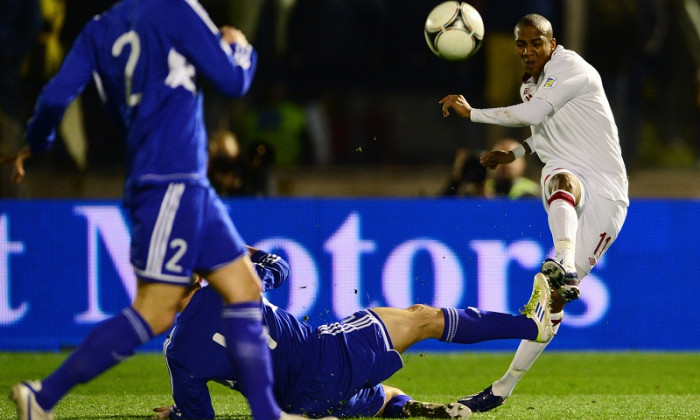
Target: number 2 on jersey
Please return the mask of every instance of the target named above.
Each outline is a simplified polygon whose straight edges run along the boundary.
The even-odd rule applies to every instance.
[[[125,88],[125,101],[128,107],[132,107],[138,105],[141,99],[141,93],[132,93],[132,79],[141,51],[140,39],[138,35],[135,31],[132,30],[121,35],[114,43],[112,49],[112,56],[117,57],[121,55],[124,48],[127,44],[131,47],[126,65],[124,70]]]

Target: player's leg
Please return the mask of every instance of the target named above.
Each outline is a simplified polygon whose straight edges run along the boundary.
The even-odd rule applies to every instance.
[[[579,291],[578,286],[579,279],[575,267],[576,242],[579,225],[580,206],[582,205],[583,189],[581,182],[573,173],[563,170],[557,170],[543,173],[543,191],[545,206],[548,216],[548,222],[553,241],[556,254],[553,259],[547,259],[542,266],[542,273],[548,277],[551,284],[557,288],[566,300],[577,299]]]
[[[172,227],[185,189],[183,184],[172,184],[168,186],[144,188],[132,196],[131,215],[134,227],[132,235],[132,261],[138,280],[136,299],[133,306],[127,308],[117,315],[95,326],[85,339],[57,370],[43,381],[17,385],[13,390],[13,398],[17,404],[20,419],[29,418],[35,419],[50,418],[49,411],[74,385],[88,381],[132,354],[137,346],[150,340],[154,335],[165,331],[174,318],[175,306],[182,296],[184,286],[191,281],[186,269],[183,273],[167,271],[167,250],[169,237],[164,232],[180,232]]]
[[[450,308],[436,308],[420,304],[416,304],[407,309],[384,307],[372,309],[385,324],[395,349],[401,353],[417,342],[430,338],[438,339],[442,341],[469,344],[495,339],[516,338],[523,338],[536,339],[538,332],[537,325],[530,319],[523,315],[517,316],[503,313],[484,311],[471,307],[466,309]]]
[[[626,217],[626,207],[624,203],[614,202],[594,195],[586,196],[585,208],[580,217],[576,243],[575,265],[579,278],[583,279],[590,271],[599,258],[607,251],[618,235]],[[524,340],[520,344],[512,362],[507,371],[502,377],[480,393],[465,398],[460,401],[466,404],[474,411],[487,411],[500,405],[510,396],[519,381],[543,351],[548,343],[538,343]],[[563,318],[563,299],[559,299],[558,308],[553,308],[552,318],[555,334]]]
[[[262,326],[262,315],[260,299],[261,288],[260,281],[253,270],[251,260],[246,254],[231,263],[207,275],[208,283],[217,290],[224,300],[222,315],[223,332],[226,339],[229,357],[238,376],[237,381],[243,394],[248,400],[253,417],[257,419],[278,419],[281,414],[273,395],[272,363]]]
[[[432,307],[426,305],[416,304],[407,309],[388,307],[382,307],[372,308],[372,312],[376,314],[384,324],[395,350],[402,353],[412,345],[422,340],[429,338],[439,338],[444,329],[444,319],[441,309]]]
[[[88,382],[108,369],[134,354],[135,348],[166,330],[173,322],[176,304],[182,296],[183,290],[182,286],[162,283],[147,283],[139,280],[136,298],[133,305],[124,309],[121,313],[96,325],[70,356],[51,374],[42,381],[34,381],[16,385],[13,389],[13,398],[18,404],[20,419],[28,418],[35,419],[50,418],[49,413],[57,402],[72,388],[76,385]]]
[[[524,339],[549,341],[553,335],[549,305],[551,297],[549,286],[544,277],[540,273],[535,279],[531,296],[520,315],[486,311],[471,307],[466,309],[452,308],[436,308],[425,305],[418,304],[406,309],[386,307],[374,308],[372,310],[384,324],[395,349],[401,353],[415,343],[428,338],[438,339],[442,341],[466,344],[498,339]]]
[[[222,332],[226,339],[228,356],[237,374],[237,381],[243,394],[247,399],[254,419],[277,419],[283,415],[273,395],[273,382],[271,358],[263,330],[261,300],[261,283],[252,266],[245,244],[229,217],[226,208],[212,190],[208,188],[204,204],[207,208],[206,221],[201,231],[200,248],[196,265],[210,284],[222,297],[224,301],[222,312]]]
[[[547,346],[549,342],[543,343],[527,340],[522,340],[506,373],[500,378],[481,392],[461,398],[459,402],[466,405],[474,412],[481,412],[488,411],[501,405],[505,402],[506,398],[510,396],[513,390],[519,381]],[[555,335],[558,331],[561,320],[563,316],[563,312],[552,314],[552,320],[554,324],[553,331]]]
[[[581,204],[584,191],[580,181],[568,171],[545,169],[542,174],[542,184],[543,202],[548,215],[548,221],[555,246],[556,258],[546,260],[543,264],[542,271],[552,283],[562,280],[567,271],[570,278],[572,271],[578,282],[578,276],[573,267],[575,263],[576,242],[579,235],[579,221],[576,207]],[[548,343],[540,343],[529,340],[522,340],[506,373],[498,380],[479,393],[467,396],[459,400],[475,412],[488,411],[503,404],[506,398],[510,396],[515,386],[544,350]],[[564,300],[556,293],[551,309],[554,335],[558,331],[559,325],[563,317]]]

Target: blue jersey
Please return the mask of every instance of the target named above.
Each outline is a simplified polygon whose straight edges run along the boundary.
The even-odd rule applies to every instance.
[[[156,183],[182,182],[206,185],[207,137],[203,118],[202,97],[199,89],[200,75],[209,79],[220,92],[231,97],[239,97],[246,93],[252,82],[258,57],[251,46],[230,45],[222,40],[220,33],[197,0],[123,0],[102,15],[96,17],[83,28],[57,74],[45,87],[38,100],[34,115],[28,124],[26,138],[33,154],[40,154],[49,148],[54,141],[56,128],[70,102],[78,96],[90,81],[94,80],[110,115],[125,132],[127,143],[127,195],[131,186]]]
[[[283,410],[313,417],[332,415],[340,417],[374,416],[384,404],[384,392],[380,383],[402,367],[401,357],[393,348],[385,327],[371,311],[362,311],[339,322],[320,326],[316,329],[263,299],[263,321],[269,333],[268,343],[272,354],[275,397]],[[225,341],[220,328],[221,298],[208,286],[196,293],[178,319],[163,348],[171,379],[175,409],[171,418],[206,419],[215,418],[206,382],[215,381],[236,389],[234,372],[225,349]],[[282,284],[288,274],[288,266],[284,260],[257,251],[252,257],[257,272],[263,281],[265,291]]]

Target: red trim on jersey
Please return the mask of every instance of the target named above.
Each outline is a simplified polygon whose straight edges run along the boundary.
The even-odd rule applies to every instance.
[[[556,200],[560,199],[571,205],[573,207],[575,207],[575,200],[573,194],[563,190],[557,190],[552,194],[548,200],[548,203],[550,206],[552,202]]]

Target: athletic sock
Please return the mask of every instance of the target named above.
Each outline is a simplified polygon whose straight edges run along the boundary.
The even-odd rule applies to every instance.
[[[538,334],[537,326],[533,320],[523,315],[513,315],[496,312],[483,311],[472,307],[466,309],[448,308],[442,308],[445,321],[445,327],[440,341],[468,344],[497,339],[520,339],[535,340]]]
[[[225,305],[222,312],[224,334],[226,339],[228,355],[236,374],[236,380],[248,402],[254,419],[279,419],[281,411],[274,398],[272,386],[273,382],[272,365],[270,353],[262,326],[262,313],[260,301],[251,301],[240,303]]]
[[[575,202],[571,193],[562,190],[558,190],[553,193],[548,201],[549,206],[548,211],[548,221],[553,240],[555,246],[556,260],[562,263],[566,267],[570,268],[574,267],[575,245],[576,236],[578,228],[578,218],[575,207]]]
[[[509,397],[519,381],[530,368],[549,343],[538,343],[533,341],[523,340],[520,344],[510,365],[506,373],[500,379],[493,383],[492,388],[493,394],[505,398]],[[563,318],[563,311],[550,315],[554,324],[554,333],[558,331],[560,323]]]
[[[119,314],[96,325],[81,343],[56,371],[42,381],[41,391],[36,394],[37,403],[45,410],[49,410],[75,385],[87,382],[123,360],[133,355],[136,347],[151,340],[154,336],[150,327],[132,307],[127,307]]]
[[[410,396],[403,394],[392,397],[387,403],[382,413],[382,417],[387,418],[402,418],[406,417],[402,411],[404,405],[409,401],[413,400]]]

